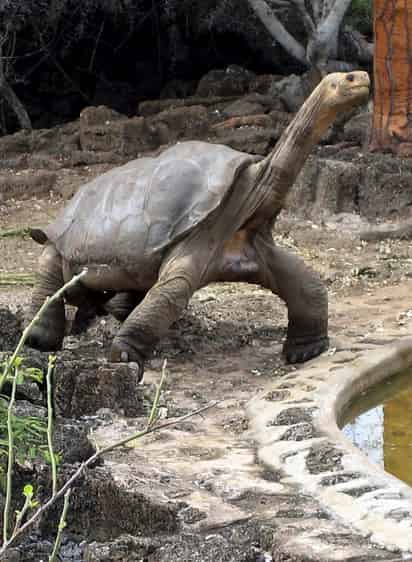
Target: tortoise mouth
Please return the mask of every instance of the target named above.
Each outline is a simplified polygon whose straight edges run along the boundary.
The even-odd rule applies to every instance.
[[[365,84],[361,85],[352,86],[351,90],[357,92],[355,93],[362,92],[366,94],[369,94],[370,89],[369,85]]]

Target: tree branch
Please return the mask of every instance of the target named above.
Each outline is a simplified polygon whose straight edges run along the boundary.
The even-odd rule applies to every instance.
[[[0,42],[0,94],[6,101],[14,112],[22,129],[27,129],[31,131],[32,127],[30,118],[25,108],[6,79],[4,71],[3,50],[3,42]]]
[[[312,7],[313,17],[315,24],[318,24],[321,19],[322,15],[322,4],[321,0],[312,0]]]
[[[40,43],[42,47],[47,54],[49,58],[55,66],[61,73],[64,77],[76,90],[86,102],[86,103],[90,104],[92,103],[89,97],[82,91],[80,87],[66,71],[56,58],[53,53],[48,47],[44,40],[41,32],[37,25],[33,22],[33,26],[37,33],[39,38]]]
[[[307,57],[313,65],[321,69],[325,67],[327,61],[330,57],[337,58],[338,42],[338,36],[340,27],[344,16],[352,0],[335,0],[325,1],[323,8],[323,18],[317,28],[315,33],[310,37],[307,48]]]
[[[324,36],[325,41],[327,37],[331,37],[338,31],[341,24],[344,16],[350,5],[352,0],[335,0],[335,1],[329,12],[327,16],[320,25],[318,29],[318,33],[319,37]]]
[[[306,8],[304,0],[291,0],[291,3],[296,6],[301,15],[303,23],[307,33],[309,36],[315,33],[316,28],[313,20]]]
[[[264,0],[248,0],[249,4],[265,27],[276,41],[292,56],[297,60],[306,66],[309,66],[306,56],[306,52],[304,48],[285,28]]]

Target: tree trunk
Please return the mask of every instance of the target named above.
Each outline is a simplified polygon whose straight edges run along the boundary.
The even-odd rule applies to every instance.
[[[336,2],[325,2],[324,9],[328,15],[319,23],[313,36],[309,41],[308,46],[315,54],[316,63],[321,66],[325,66],[330,58],[335,59],[337,58],[339,30],[344,17],[350,5],[351,0],[340,0]]]
[[[0,95],[7,103],[14,112],[17,118],[21,128],[31,130],[32,126],[30,118],[24,106],[19,99],[6,79],[4,69],[2,54],[2,46],[0,42]]]
[[[4,98],[7,102],[10,107],[14,112],[22,129],[27,129],[31,130],[32,126],[30,118],[25,108],[9,84],[0,77],[0,96]]]
[[[277,3],[284,7],[288,5],[298,13],[307,36],[307,43],[304,47],[288,32],[276,14],[276,9],[270,6],[268,0],[248,0],[249,5],[274,39],[293,57],[305,66],[316,69],[320,72],[319,76],[326,72],[328,60],[337,58],[339,32],[342,21],[346,12],[352,0],[312,0],[313,11],[310,12],[304,0],[281,0]]]
[[[374,0],[374,26],[375,42],[374,65],[374,107],[370,146],[371,150],[392,152],[401,156],[412,156],[412,107],[412,3],[404,0]]]

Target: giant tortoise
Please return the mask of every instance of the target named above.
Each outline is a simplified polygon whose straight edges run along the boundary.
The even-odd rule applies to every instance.
[[[143,371],[143,363],[158,340],[178,317],[196,290],[212,282],[226,281],[257,283],[279,296],[288,307],[288,326],[284,352],[288,362],[303,362],[328,348],[328,312],[327,293],[318,276],[297,257],[274,244],[272,228],[288,193],[312,148],[340,112],[356,106],[367,98],[369,91],[369,76],[361,70],[348,73],[334,73],[325,77],[306,101],[271,153],[265,157],[256,157],[222,145],[196,141],[181,142],[167,149],[157,157],[142,157],[112,170],[81,187],[56,220],[43,231],[36,231],[34,238],[46,245],[40,259],[38,278],[33,294],[30,314],[34,314],[45,300],[85,267],[87,271],[78,287],[65,295],[65,301],[81,308],[104,306],[104,301],[114,297],[106,307],[124,321],[112,343],[111,361],[136,361]],[[64,298],[52,304],[29,336],[29,345],[44,350],[55,350],[61,348],[65,329]]]

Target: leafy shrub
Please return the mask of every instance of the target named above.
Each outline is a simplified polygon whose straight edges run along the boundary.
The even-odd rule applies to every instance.
[[[35,416],[18,416],[12,413],[12,418],[14,454],[14,458],[16,462],[23,465],[26,461],[31,461],[41,456],[47,461],[48,455],[48,450],[45,442],[47,431],[47,427],[46,420]],[[7,422],[9,402],[9,397],[4,394],[0,394],[0,489],[5,490],[5,479],[8,455],[8,431]],[[14,362],[14,367],[18,369],[17,382],[17,387],[23,384],[27,381],[33,381],[40,384],[43,380],[43,373],[38,369],[25,367],[21,358],[17,357]],[[6,368],[6,361],[0,364],[0,373]],[[6,378],[5,383],[9,382]]]
[[[367,36],[371,36],[373,31],[373,11],[372,0],[352,0],[352,2],[346,17],[346,22],[359,31]]]

